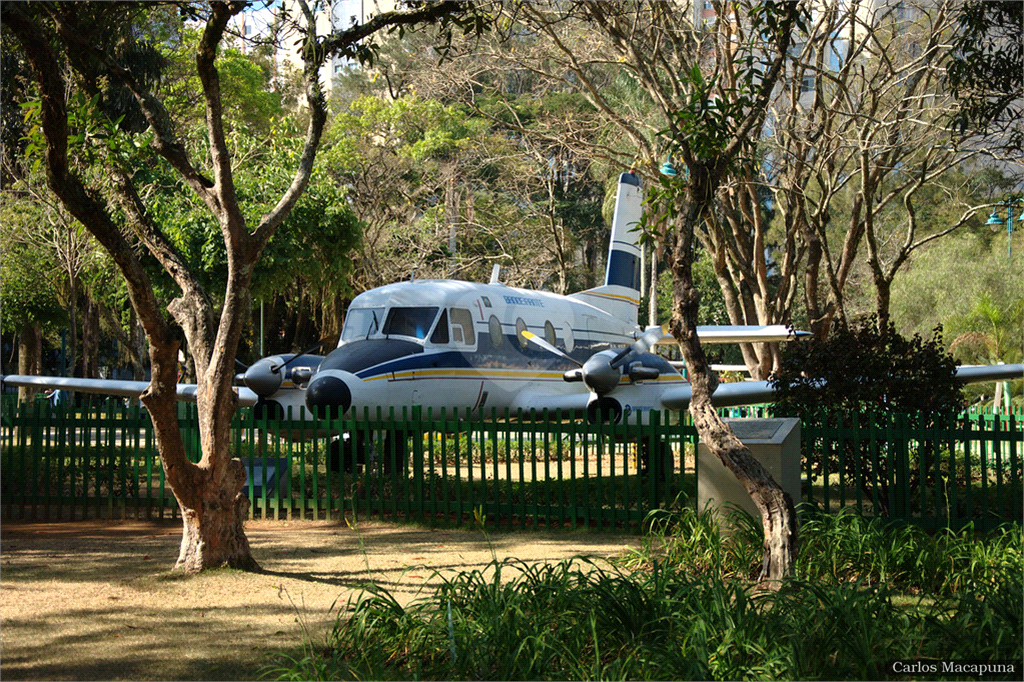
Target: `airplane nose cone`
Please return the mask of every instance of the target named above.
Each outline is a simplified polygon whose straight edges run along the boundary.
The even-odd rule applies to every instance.
[[[330,375],[315,377],[311,380],[306,391],[305,401],[308,408],[319,418],[340,418],[352,404],[352,395],[350,390],[343,379]]]

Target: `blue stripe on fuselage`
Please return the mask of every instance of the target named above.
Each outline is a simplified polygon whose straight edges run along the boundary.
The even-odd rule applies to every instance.
[[[470,351],[443,350],[439,352],[429,351],[392,360],[355,372],[356,376],[364,380],[394,373],[422,370],[453,369],[469,369],[476,368],[484,371],[492,369],[563,372],[576,367],[573,363],[545,351],[529,347],[525,350],[520,349],[513,337],[506,335],[500,349],[486,348],[482,350]],[[609,348],[607,344],[588,343],[578,345],[570,355],[582,363],[597,350]],[[485,336],[480,342],[490,344]]]

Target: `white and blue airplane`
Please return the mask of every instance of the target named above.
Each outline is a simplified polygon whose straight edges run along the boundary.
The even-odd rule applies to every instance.
[[[635,174],[623,173],[619,179],[604,285],[569,295],[509,287],[499,283],[497,266],[488,284],[449,280],[413,280],[388,285],[359,294],[349,305],[338,346],[325,356],[304,353],[275,355],[259,360],[239,376],[241,386],[236,387],[241,405],[256,405],[258,415],[298,418],[348,417],[359,420],[381,408],[412,406],[473,412],[532,410],[586,415],[593,422],[645,421],[651,410],[685,410],[691,398],[690,384],[674,366],[648,350],[665,335],[658,326],[642,331],[636,324],[640,293],[639,223],[642,209],[641,183]],[[148,382],[11,375],[2,379],[7,385],[65,389],[138,398]],[[781,325],[765,326],[714,326],[697,328],[703,343],[763,342],[789,340],[803,334]],[[768,381],[719,384],[712,398],[718,407],[769,402],[774,393]],[[967,382],[1021,378],[1024,365],[959,368],[958,377]],[[195,401],[195,385],[179,384],[178,397]]]

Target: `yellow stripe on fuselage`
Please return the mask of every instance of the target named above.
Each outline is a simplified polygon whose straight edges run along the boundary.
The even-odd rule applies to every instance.
[[[599,293],[592,291],[579,292],[588,296],[592,296],[610,299],[613,300],[620,300],[629,302],[635,305],[639,305],[640,301],[629,296],[603,293]]]
[[[540,372],[532,370],[521,370],[511,369],[503,370],[489,369],[485,371],[477,369],[467,369],[461,370],[449,369],[425,369],[409,370],[393,373],[388,373],[366,378],[362,380],[368,382],[384,380],[439,379],[451,379],[490,380],[494,381],[507,380],[530,381],[563,381],[563,372]],[[686,383],[682,376],[662,375],[655,380],[648,380],[643,383],[658,382],[673,382]],[[619,383],[629,383],[629,376],[623,376]]]

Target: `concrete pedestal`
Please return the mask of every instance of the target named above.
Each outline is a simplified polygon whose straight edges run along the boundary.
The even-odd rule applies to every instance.
[[[800,420],[795,418],[779,419],[724,419],[751,453],[769,472],[775,481],[792,497],[794,504],[801,502],[801,443]],[[728,518],[730,504],[738,506],[759,519],[760,512],[735,475],[701,442],[697,454],[698,496],[698,511],[704,510],[709,503],[718,519]]]

